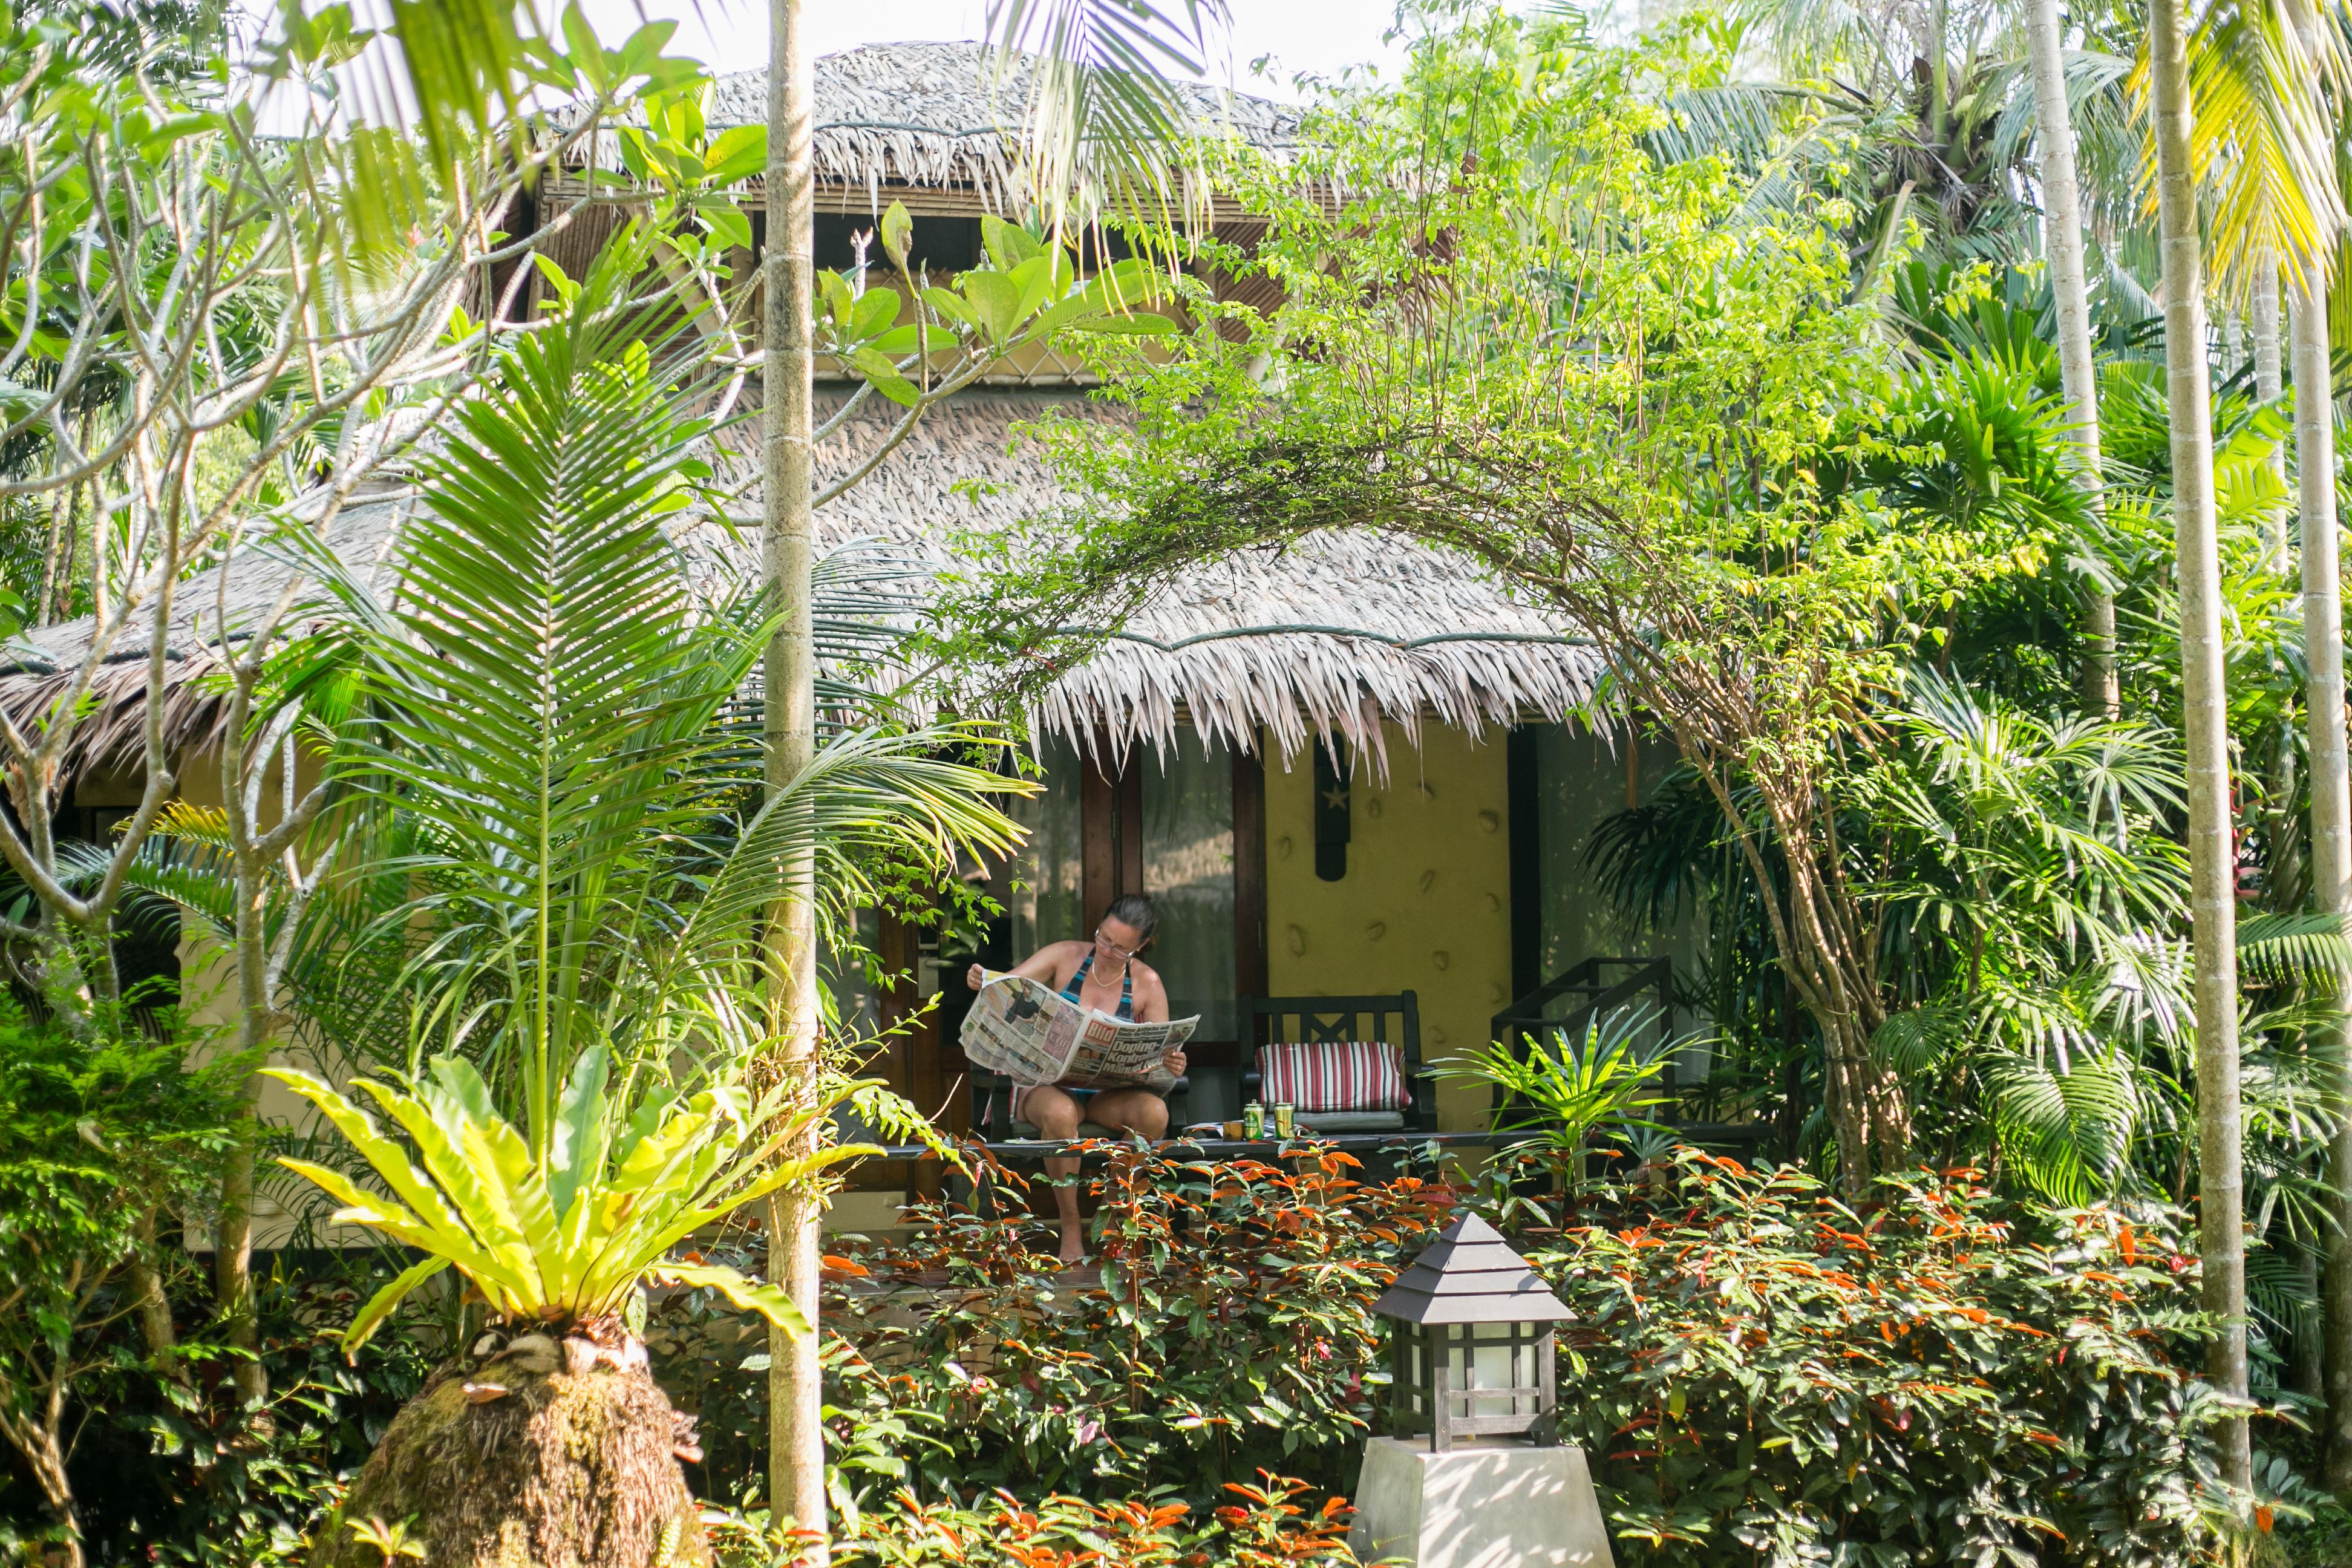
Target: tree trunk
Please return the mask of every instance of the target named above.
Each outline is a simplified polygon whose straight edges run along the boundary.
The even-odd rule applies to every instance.
[[[2276,405],[2284,396],[2282,329],[2277,258],[2266,250],[2254,258],[2250,321],[2256,397],[2263,404]],[[2287,518],[2284,510],[2273,513],[2263,524],[2264,557],[2271,571],[2287,572],[2292,557]],[[2283,482],[2286,477],[2286,451],[2283,444],[2273,450],[2270,466]]]
[[[2278,268],[2275,257],[2265,251],[2255,258],[2250,315],[2255,391],[2259,400],[2269,405],[2281,401],[2285,390]],[[2284,476],[2283,451],[2275,461],[2276,471]],[[2285,539],[2283,525],[2277,537]]]
[[[2223,1392],[2242,1397],[2248,1389],[2232,841],[2220,574],[2218,564],[2203,274],[2191,159],[2186,35],[2179,0],[2153,0],[2149,47],[2157,150],[2183,677],[2196,1007],[2200,1256],[2204,1308],[2221,1326],[2209,1352],[2208,1378]],[[2252,1482],[2247,1423],[2237,1418],[2221,1428],[2223,1479],[2242,1489]]]
[[[352,1530],[373,1521],[404,1526],[431,1568],[706,1568],[711,1560],[696,1503],[680,1468],[680,1457],[696,1453],[691,1420],[679,1416],[643,1367],[643,1346],[628,1341],[614,1352],[583,1340],[534,1332],[516,1339],[479,1363],[466,1358],[443,1368],[394,1420],[341,1504],[314,1536],[309,1568],[381,1568],[388,1555]]]
[[[84,1568],[87,1562],[76,1500],[71,1489],[63,1445],[54,1426],[43,1427],[31,1446],[19,1445],[47,1503],[64,1527],[62,1568]]]
[[[2074,132],[2063,70],[2063,39],[2058,0],[2035,0],[2029,21],[2032,79],[2036,100],[2040,170],[2044,195],[2043,238],[2055,303],[2063,384],[2081,462],[2083,482],[2095,521],[2104,520],[2104,489],[2095,367],[2090,336],[2083,225]],[[2115,602],[2105,584],[2095,578],[2086,582],[2086,655],[2083,669],[2084,700],[2091,710],[2112,719],[2120,715]]]
[[[152,1207],[142,1215],[136,1229],[133,1251],[127,1267],[130,1289],[145,1348],[158,1375],[184,1385],[189,1382],[189,1374],[177,1357],[176,1331],[169,1299],[153,1258],[159,1213]]]
[[[1948,50],[1948,0],[1928,0],[1926,45],[1928,54],[1930,98],[1927,119],[1928,144],[1937,156],[1946,155],[1949,95]]]
[[[789,616],[768,647],[764,668],[765,778],[772,793],[807,767],[814,756],[814,658],[813,642],[813,121],[814,72],[804,16],[806,0],[772,0],[763,319],[763,572],[775,607]],[[824,1205],[814,1194],[785,1194],[770,1205],[770,1275],[789,1291],[814,1331],[800,1338],[772,1328],[770,1382],[770,1509],[819,1537],[810,1557],[821,1566],[827,1554],[818,1324],[819,1230]],[[814,1073],[818,1022],[814,942],[814,865],[807,861],[790,868],[793,883],[772,925],[778,1068],[789,1078]]]
[[[2337,522],[2336,512],[2331,351],[2324,277],[2315,271],[2291,285],[2298,481],[2309,732],[2310,795],[2309,862],[2314,908],[2352,917],[2352,781],[2348,781]],[[2338,1118],[2330,1142],[2336,1230],[2326,1240],[2322,1313],[2327,1386],[2326,1475],[2330,1489],[2352,1489],[2352,1118]],[[2326,1030],[2319,1046],[2337,1058],[2340,1081],[2352,1078],[2352,1063],[2346,1062],[2347,1031],[2337,1026]]]
[[[234,933],[237,988],[239,1051],[256,1062],[268,1045],[270,1016],[264,930],[266,874],[252,842],[259,826],[251,817],[245,723],[250,713],[252,689],[258,673],[239,668],[223,739],[221,784],[230,837],[236,902]],[[254,1179],[259,1129],[257,1113],[261,1078],[249,1072],[240,1085],[236,1136],[224,1166],[215,1257],[215,1295],[230,1346],[244,1352],[232,1362],[239,1405],[250,1413],[268,1400],[268,1373],[258,1358],[257,1316],[252,1279]]]
[[[84,1568],[86,1561],[77,1504],[67,1466],[67,1451],[63,1436],[65,1377],[61,1369],[54,1368],[39,1395],[40,1415],[37,1420],[17,1413],[0,1413],[0,1426],[30,1470],[46,1503],[64,1529],[63,1568]]]

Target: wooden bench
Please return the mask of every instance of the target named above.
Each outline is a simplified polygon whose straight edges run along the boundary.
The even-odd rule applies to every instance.
[[[1412,1099],[1403,1111],[1353,1111],[1300,1115],[1299,1131],[1321,1136],[1367,1134],[1433,1134],[1436,1131],[1435,1077],[1423,1067],[1417,994],[1410,990],[1393,994],[1344,996],[1257,996],[1240,999],[1244,1033],[1242,1100],[1256,1099],[1261,1079],[1256,1058],[1259,1047],[1279,1041],[1344,1042],[1380,1041],[1399,1047]],[[1026,1143],[1035,1139],[1035,1126],[1011,1117],[1012,1082],[1004,1075],[975,1069],[970,1075],[971,1135],[992,1145],[1010,1140]],[[1184,1127],[1189,1077],[1179,1079],[1169,1092],[1171,1133]],[[1097,1124],[1083,1121],[1077,1132],[1081,1139],[1113,1136]]]
[[[1403,1111],[1367,1110],[1298,1114],[1300,1132],[1317,1135],[1433,1135],[1436,1133],[1435,1075],[1423,1068],[1417,993],[1408,990],[1394,994],[1343,996],[1270,996],[1244,998],[1245,1047],[1242,1084],[1244,1101],[1260,1098],[1259,1047],[1279,1042],[1381,1042],[1399,1047],[1411,1099]]]

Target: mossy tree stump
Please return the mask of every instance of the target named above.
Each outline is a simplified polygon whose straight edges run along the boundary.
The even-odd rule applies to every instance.
[[[557,1342],[533,1333],[487,1357],[445,1366],[400,1413],[313,1546],[310,1568],[382,1568],[381,1553],[347,1527],[372,1519],[404,1527],[433,1568],[708,1568],[710,1557],[679,1457],[694,1454],[691,1427],[646,1372],[641,1346],[620,1354],[575,1338]]]

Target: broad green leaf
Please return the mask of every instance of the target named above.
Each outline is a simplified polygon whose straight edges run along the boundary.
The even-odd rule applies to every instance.
[[[451,1266],[449,1258],[435,1257],[413,1265],[377,1292],[358,1313],[343,1337],[346,1354],[350,1356],[363,1343],[407,1295],[421,1285]]]
[[[972,317],[990,342],[1001,344],[1011,339],[1020,321],[1021,289],[1008,275],[999,272],[977,271],[964,274],[958,282]]]
[[[997,270],[1008,273],[1021,263],[1039,255],[1043,248],[1041,242],[1024,230],[992,215],[983,215],[981,220],[984,247]]]
[[[312,1075],[297,1069],[271,1068],[263,1069],[263,1076],[276,1079],[310,1101],[338,1129],[399,1198],[426,1224],[454,1232],[464,1231],[465,1225],[445,1196],[443,1189],[410,1161],[405,1151],[378,1131],[371,1119],[353,1103]]]
[[[918,348],[935,353],[952,349],[956,342],[954,336],[943,329],[921,323],[906,323],[883,333],[871,346],[877,353],[895,358],[917,352]]]
[[[755,1311],[796,1338],[805,1338],[813,1331],[810,1323],[786,1292],[773,1284],[756,1284],[734,1269],[719,1266],[663,1262],[649,1270],[655,1277],[691,1287],[715,1289],[740,1309]]]
[[[605,1154],[607,1053],[602,1043],[591,1047],[574,1066],[559,1099],[547,1156],[549,1202],[559,1221],[568,1218],[581,1187],[603,1176]]]
[[[750,219],[734,202],[719,198],[706,198],[696,203],[696,210],[709,227],[713,240],[725,247],[748,250],[751,247],[753,236]]]
[[[903,272],[909,265],[908,250],[911,239],[911,218],[903,202],[894,199],[883,215],[879,227],[879,237],[885,251]]]
[[[734,127],[723,132],[711,142],[707,156],[707,177],[720,184],[732,184],[762,173],[768,161],[768,130],[764,124]]]
[[[936,286],[927,286],[921,291],[921,297],[941,318],[969,328],[979,326],[979,319],[962,298],[949,289]]]
[[[862,342],[877,337],[888,329],[895,321],[904,301],[896,290],[886,286],[871,287],[856,300],[853,316],[846,335],[849,341]]]
[[[850,328],[856,310],[856,302],[846,279],[839,273],[828,270],[818,270],[814,276],[837,335],[846,340],[855,336]]]
[[[900,374],[890,357],[870,347],[860,347],[847,356],[851,363],[883,395],[905,406],[913,407],[920,399],[919,390]]]
[[[1009,279],[1018,291],[1017,302],[1011,313],[1014,323],[1025,322],[1053,296],[1060,291],[1055,285],[1067,278],[1066,265],[1061,265],[1060,252],[1033,258],[1021,263],[1009,272]]]

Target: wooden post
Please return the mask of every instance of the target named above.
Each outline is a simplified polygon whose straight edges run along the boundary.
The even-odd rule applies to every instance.
[[[1262,996],[1271,994],[1265,924],[1266,868],[1265,825],[1265,760],[1261,749],[1243,750],[1237,745],[1232,752],[1234,900],[1234,940],[1236,990],[1241,996]],[[1246,1037],[1242,1042],[1244,1067],[1255,1041]],[[1245,1036],[1249,1021],[1242,1021]]]
[[[1557,1352],[1554,1331],[1547,1331],[1538,1341],[1537,1352],[1539,1395],[1539,1418],[1548,1418],[1550,1422],[1555,1445],[1561,1440],[1558,1430]]]

